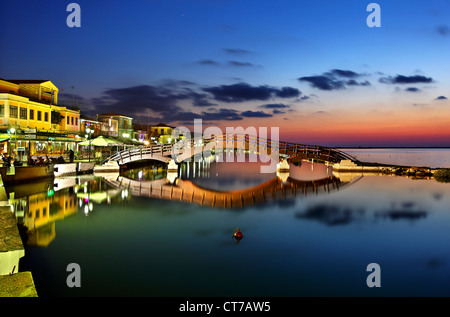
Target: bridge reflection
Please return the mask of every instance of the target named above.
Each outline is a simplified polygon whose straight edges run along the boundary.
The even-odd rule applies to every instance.
[[[338,190],[353,182],[344,182],[335,176],[330,176],[322,179],[305,181],[292,178],[287,175],[279,175],[259,185],[244,189],[225,191],[212,190],[198,185],[189,180],[173,177],[174,178],[169,177],[157,180],[136,180],[121,176],[105,178],[105,182],[111,186],[120,189],[126,189],[132,196],[139,196],[193,203],[206,206],[225,208],[243,207],[247,206],[267,203],[273,201],[300,196],[317,195],[323,193],[328,193]]]

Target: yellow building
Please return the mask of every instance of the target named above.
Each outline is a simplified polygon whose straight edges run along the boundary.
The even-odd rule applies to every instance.
[[[150,136],[151,140],[156,141],[160,143],[172,143],[174,140],[171,139],[172,132],[174,128],[163,123],[159,123],[159,124],[151,126],[150,127]]]
[[[70,149],[74,149],[80,124],[80,111],[57,105],[59,89],[50,81],[44,80],[6,80],[0,79],[0,152],[8,152],[19,156],[29,154],[33,155],[45,154],[57,156]]]

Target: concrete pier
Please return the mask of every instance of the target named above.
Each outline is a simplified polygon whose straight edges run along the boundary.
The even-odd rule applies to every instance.
[[[431,177],[436,170],[428,167],[402,166],[385,164],[373,163],[364,163],[360,162],[356,163],[352,161],[348,160],[342,160],[341,162],[333,165],[333,172],[342,173],[362,173],[362,172],[367,174],[372,173],[378,174],[393,175],[413,176],[420,177]]]
[[[37,294],[31,274],[31,272],[19,272],[19,261],[25,254],[25,250],[20,236],[15,217],[9,206],[2,206],[0,209],[0,297],[37,297]]]

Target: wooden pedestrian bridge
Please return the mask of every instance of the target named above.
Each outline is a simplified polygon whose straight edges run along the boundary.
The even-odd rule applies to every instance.
[[[279,200],[283,200],[299,196],[317,195],[340,190],[343,187],[353,183],[359,179],[349,182],[342,182],[339,178],[332,176],[317,180],[298,180],[288,177],[284,179],[278,176],[259,185],[250,188],[228,191],[220,191],[208,189],[197,185],[191,181],[178,178],[171,180],[167,178],[146,181],[130,179],[122,176],[115,177],[106,177],[104,181],[111,186],[115,188],[126,190],[133,196],[139,196],[193,203],[201,205],[222,208],[240,208]]]
[[[302,160],[313,160],[326,163],[339,163],[343,160],[354,162],[359,162],[356,158],[340,150],[333,148],[315,145],[309,145],[280,141],[276,141],[247,134],[224,134],[220,135],[213,135],[207,138],[194,138],[186,140],[182,143],[141,146],[130,149],[126,149],[111,156],[101,163],[104,165],[114,161],[120,166],[133,162],[148,160],[152,160],[161,161],[167,163],[173,159],[177,163],[188,160],[193,157],[207,151],[217,153],[220,151],[242,150],[251,153],[263,154],[275,160],[278,164],[280,156],[285,158],[290,162],[294,162]],[[177,153],[176,158],[172,153]]]

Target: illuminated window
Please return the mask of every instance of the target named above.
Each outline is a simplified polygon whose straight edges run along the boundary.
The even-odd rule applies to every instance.
[[[20,107],[20,119],[27,119],[27,108]]]
[[[18,111],[17,106],[14,106],[10,105],[10,117],[13,118],[17,118],[18,116]]]

